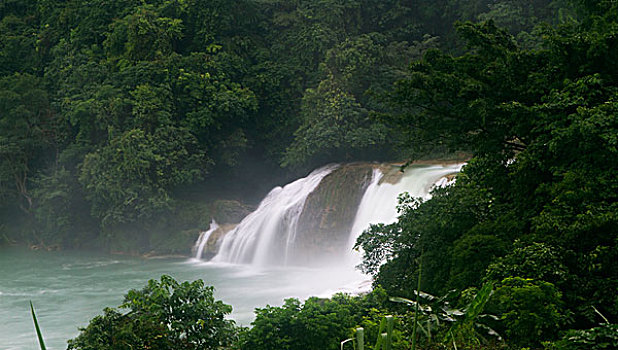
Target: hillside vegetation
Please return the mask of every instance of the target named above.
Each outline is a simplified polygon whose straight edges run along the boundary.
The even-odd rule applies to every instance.
[[[472,156],[453,186],[437,190],[426,203],[402,195],[397,223],[371,226],[356,243],[364,252],[362,268],[374,278],[375,291],[363,297],[337,296],[331,299],[287,300],[284,306],[259,309],[252,329],[238,330],[222,319],[229,307],[213,302],[211,291],[199,282],[181,285],[166,277],[126,296],[127,318],[112,309],[96,319],[71,344],[71,349],[91,349],[122,336],[122,346],[148,348],[335,349],[361,325],[375,340],[382,315],[397,315],[392,349],[618,349],[618,138],[618,4],[614,1],[401,1],[309,0],[25,1],[13,0],[0,4],[0,242],[27,242],[44,246],[81,247],[92,241],[122,241],[127,247],[152,247],[164,232],[189,230],[205,224],[208,200],[195,198],[198,190],[213,200],[231,183],[244,184],[225,196],[259,196],[252,181],[265,173],[273,183],[330,161],[413,159],[463,152]],[[211,323],[185,300],[213,306],[217,322]]]
[[[558,23],[569,16],[564,3],[545,0],[524,5],[511,1],[496,2],[445,0],[436,2],[333,0],[290,1],[224,0],[69,0],[6,0],[0,7],[0,242],[24,242],[47,248],[104,246],[112,250],[147,250],[157,245],[157,235],[205,227],[209,220],[205,205],[221,197],[257,201],[275,183],[284,182],[328,161],[404,159],[400,142],[408,131],[381,118],[393,108],[383,97],[396,81],[409,76],[408,65],[431,47],[457,53],[465,52],[462,42],[457,39],[452,25],[455,20],[493,19],[524,38],[538,22]],[[433,149],[434,154],[444,154],[444,148]]]

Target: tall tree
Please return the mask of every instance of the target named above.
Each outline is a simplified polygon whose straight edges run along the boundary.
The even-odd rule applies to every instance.
[[[42,159],[48,150],[55,148],[55,138],[54,115],[49,104],[47,93],[40,86],[40,80],[30,75],[17,73],[0,79],[0,195],[28,213],[32,206],[31,194],[29,189],[30,179],[36,168],[35,164]]]

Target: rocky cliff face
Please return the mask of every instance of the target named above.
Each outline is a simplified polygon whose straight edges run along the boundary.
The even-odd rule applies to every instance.
[[[358,163],[343,165],[324,178],[319,185],[309,196],[306,201],[298,223],[298,229],[295,244],[295,262],[303,265],[317,263],[309,259],[319,256],[321,261],[327,261],[328,257],[333,257],[343,253],[356,212],[365,190],[371,179],[374,165]]]
[[[242,203],[236,200],[216,200],[211,204],[209,208],[211,217],[219,224],[236,224],[240,222],[246,216],[256,209],[255,207]]]
[[[388,183],[393,184],[397,184],[402,178],[404,174],[401,170],[401,164],[380,164],[379,168],[383,175],[380,180],[378,184]]]

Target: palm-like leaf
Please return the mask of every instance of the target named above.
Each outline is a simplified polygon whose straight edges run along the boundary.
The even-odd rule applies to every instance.
[[[32,302],[30,300],[30,305],[32,317],[34,322],[36,332],[41,350],[46,350],[45,344],[43,338],[38,322],[34,309]]]

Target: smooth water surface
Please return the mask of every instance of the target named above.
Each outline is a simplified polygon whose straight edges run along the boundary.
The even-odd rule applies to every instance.
[[[282,304],[284,298],[292,297],[327,296],[337,291],[353,292],[368,286],[365,277],[350,267],[332,267],[322,270],[302,268],[288,268],[253,269],[245,265],[218,265],[205,263],[192,259],[144,259],[133,257],[104,255],[85,252],[57,252],[33,251],[18,247],[0,247],[0,350],[39,349],[29,308],[29,300],[33,302],[48,349],[66,349],[66,341],[78,335],[78,327],[85,327],[91,318],[102,313],[102,308],[118,306],[129,289],[144,287],[148,279],[158,278],[163,274],[169,274],[179,281],[203,279],[206,284],[215,286],[215,297],[233,306],[234,310],[232,316],[239,324],[248,325],[252,321],[254,308]]]

